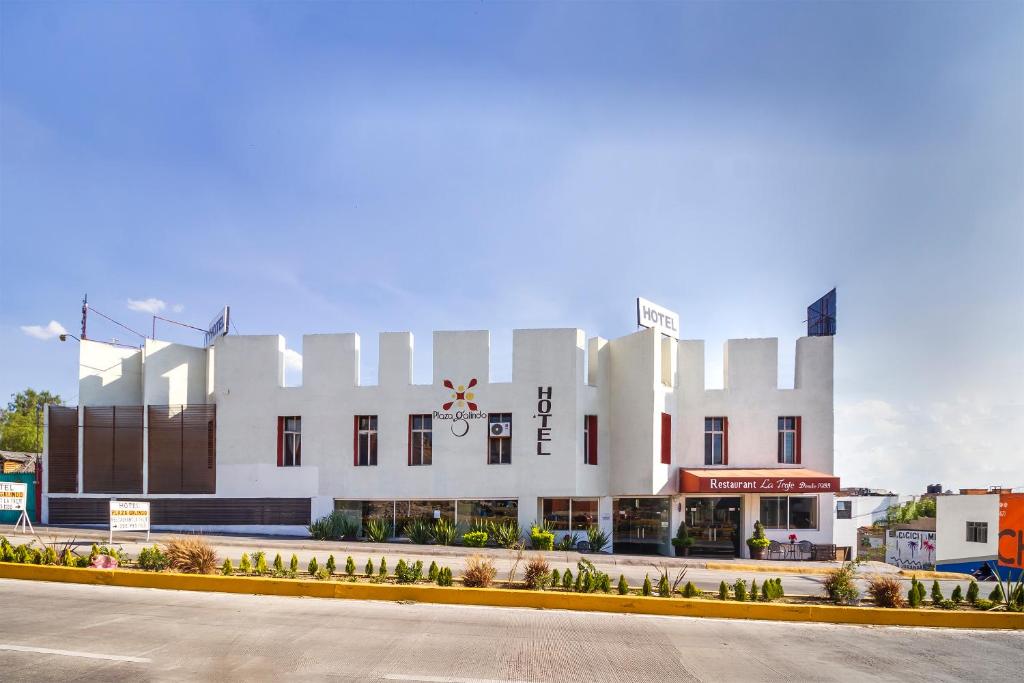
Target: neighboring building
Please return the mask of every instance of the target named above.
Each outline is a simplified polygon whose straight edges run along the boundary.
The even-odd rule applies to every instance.
[[[835,511],[834,532],[835,544],[840,548],[847,547],[851,549],[850,559],[856,559],[864,545],[866,536],[858,532],[861,528],[872,526],[876,522],[885,521],[890,507],[900,505],[914,498],[910,496],[900,496],[886,492],[888,495],[876,495],[865,493],[869,489],[845,489],[835,497]],[[859,493],[851,495],[852,490]]]
[[[936,518],[921,517],[910,522],[895,525],[886,530],[886,562],[905,569],[920,569],[931,570],[936,568],[939,544],[936,532]]]
[[[359,380],[361,338],[354,334],[307,335],[303,339],[303,386],[284,386],[284,339],[279,336],[220,336],[206,349],[148,339],[141,350],[82,340],[79,408],[49,407],[46,418],[44,522],[70,524],[106,524],[110,497],[150,499],[157,527],[305,534],[308,522],[337,509],[361,523],[374,516],[393,520],[399,530],[408,517],[448,518],[465,525],[480,519],[515,519],[524,527],[544,518],[562,535],[598,526],[612,534],[615,551],[672,553],[671,538],[684,518],[696,542],[694,554],[748,555],[745,541],[760,518],[771,538],[785,542],[791,534],[816,543],[833,543],[833,494],[840,486],[833,474],[833,337],[807,337],[797,340],[794,389],[779,389],[777,339],[734,339],[725,343],[724,389],[705,390],[704,341],[678,341],[648,329],[615,340],[589,339],[578,329],[515,330],[511,382],[490,382],[488,331],[434,332],[432,384],[412,384],[413,337],[408,333],[382,333],[379,338],[379,382],[368,386]]]
[[[971,573],[985,565],[997,565],[1000,528],[1000,493],[1007,494],[1012,490],[996,487],[989,489],[961,489],[961,495],[945,495],[937,497],[937,511],[936,530],[938,547],[937,566],[938,570]],[[1016,576],[1020,570],[1010,570],[1011,575]],[[1006,572],[1007,568],[1002,567],[1000,573]]]

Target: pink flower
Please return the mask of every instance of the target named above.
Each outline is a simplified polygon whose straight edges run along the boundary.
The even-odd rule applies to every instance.
[[[795,542],[797,540],[797,536],[794,532],[794,534],[790,534],[789,537],[788,537],[791,543]]]

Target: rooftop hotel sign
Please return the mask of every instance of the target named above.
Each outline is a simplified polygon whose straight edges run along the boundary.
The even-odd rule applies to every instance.
[[[727,470],[718,471],[700,470],[680,470],[680,491],[688,493],[772,493],[787,494],[810,493],[836,493],[839,489],[839,478],[806,470],[788,470],[731,473]]]
[[[655,329],[661,333],[675,339],[679,338],[680,323],[678,314],[638,296],[637,301],[637,324],[643,327]]]

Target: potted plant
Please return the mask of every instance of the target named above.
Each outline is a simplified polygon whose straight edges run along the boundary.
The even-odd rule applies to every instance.
[[[765,559],[767,550],[770,544],[770,540],[766,536],[764,532],[764,527],[760,521],[756,521],[754,527],[754,532],[752,537],[748,538],[746,542],[750,550],[751,558],[761,560]]]
[[[690,547],[694,544],[695,540],[692,536],[690,536],[684,520],[678,527],[676,536],[672,540],[672,545],[674,546],[677,556],[687,557],[689,555]]]

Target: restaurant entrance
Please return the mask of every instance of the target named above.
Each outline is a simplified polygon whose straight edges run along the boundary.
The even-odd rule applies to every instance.
[[[719,556],[740,557],[741,497],[687,497],[685,505],[688,533],[696,540],[689,553],[694,556]]]

